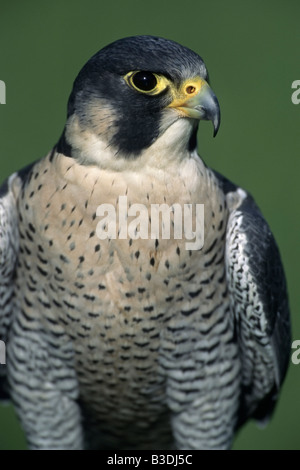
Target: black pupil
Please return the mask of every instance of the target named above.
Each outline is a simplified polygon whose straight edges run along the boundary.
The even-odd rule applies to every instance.
[[[133,76],[132,80],[135,86],[139,89],[145,91],[150,91],[154,89],[157,83],[157,79],[156,79],[155,75],[150,72],[146,72],[140,71],[142,72],[138,72]]]

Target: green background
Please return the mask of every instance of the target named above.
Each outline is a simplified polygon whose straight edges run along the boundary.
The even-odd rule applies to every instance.
[[[1,180],[16,170],[47,153],[60,136],[65,120],[67,99],[74,79],[79,70],[92,54],[107,44],[121,37],[140,34],[152,34],[172,39],[198,52],[204,59],[208,68],[212,87],[221,104],[222,122],[218,136],[213,140],[211,123],[202,123],[199,132],[199,151],[206,163],[252,193],[270,225],[280,248],[288,281],[293,327],[293,339],[300,339],[299,302],[299,241],[300,105],[291,104],[292,82],[300,79],[299,60],[299,28],[300,0],[205,1],[201,0],[95,1],[42,0],[11,1],[1,0],[0,31],[0,79],[5,81],[7,89],[7,105],[0,105],[0,162]],[[270,424],[262,431],[252,421],[242,429],[235,440],[234,449],[300,449],[300,367],[291,363],[278,406]],[[11,406],[0,406],[0,449],[17,449],[26,448],[24,436]]]

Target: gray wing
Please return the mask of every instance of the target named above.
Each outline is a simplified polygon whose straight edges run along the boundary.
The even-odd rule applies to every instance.
[[[17,261],[19,246],[19,231],[18,227],[19,221],[17,206],[17,197],[24,181],[32,165],[19,172],[12,174],[3,184],[0,189],[0,340],[4,342],[5,348],[8,342],[9,330],[13,315],[14,297],[14,278],[15,268]],[[0,364],[0,398],[7,398],[6,373],[6,368],[5,364]]]
[[[225,259],[228,285],[235,325],[236,339],[239,345],[242,368],[242,381],[241,404],[239,420],[239,426],[250,416],[263,422],[271,415],[277,400],[280,388],[286,375],[290,356],[291,338],[289,309],[285,276],[278,248],[268,225],[254,201],[250,195],[221,176],[216,174],[225,193],[230,210],[226,236],[226,244]]]

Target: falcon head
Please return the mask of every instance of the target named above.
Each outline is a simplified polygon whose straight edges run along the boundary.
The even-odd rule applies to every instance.
[[[196,149],[196,137],[199,120],[211,120],[216,134],[220,124],[220,113],[218,101],[208,83],[208,74],[204,63],[199,55],[173,41],[151,36],[136,36],[119,40],[107,46],[94,55],[84,66],[75,80],[68,104],[67,122],[62,136],[57,146],[57,151],[78,160],[82,164],[99,166],[105,168],[122,169],[122,165],[140,165],[143,160],[149,161],[159,154],[159,161],[185,155]]]

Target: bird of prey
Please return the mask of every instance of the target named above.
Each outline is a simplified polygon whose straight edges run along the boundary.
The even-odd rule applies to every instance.
[[[49,154],[10,176],[1,188],[0,212],[0,339],[6,343],[6,365],[1,366],[2,397],[11,397],[31,449],[226,449],[231,447],[235,433],[250,417],[263,422],[272,414],[288,366],[290,343],[290,323],[285,277],[278,249],[268,225],[250,194],[205,165],[197,152],[197,129],[200,120],[212,120],[215,135],[220,123],[219,103],[209,84],[206,66],[198,54],[170,40],[152,36],[135,36],[119,40],[103,48],[86,63],[75,80],[68,104],[67,119],[60,138]],[[131,208],[142,207],[147,209],[147,223],[151,223],[151,208],[163,206],[169,208],[170,236],[162,236],[163,221],[159,231],[153,230],[143,237],[138,223],[130,232]],[[191,231],[197,221],[196,208],[203,207],[203,242],[195,249],[186,246],[187,237],[173,235],[185,216],[176,214],[175,207],[189,208]],[[128,214],[121,220],[116,217],[116,234],[112,232],[112,207],[117,217],[126,196]],[[125,221],[129,230],[124,234]]]

